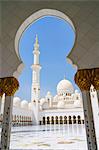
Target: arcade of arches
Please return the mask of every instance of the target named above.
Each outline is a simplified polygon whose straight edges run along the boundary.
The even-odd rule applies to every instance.
[[[51,124],[84,124],[84,120],[80,118],[82,117],[78,115],[79,116],[74,116],[76,115],[72,116],[52,116],[42,117],[42,120],[40,121],[40,125]]]
[[[32,125],[32,118],[27,116],[23,116],[13,115],[12,118],[12,126],[23,126]],[[3,115],[2,113],[0,116],[0,125],[2,125]]]

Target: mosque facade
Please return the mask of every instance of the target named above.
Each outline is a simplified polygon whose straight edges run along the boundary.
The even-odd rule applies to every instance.
[[[80,124],[84,123],[84,119],[82,102],[82,98],[81,93],[77,90],[75,90],[71,82],[65,78],[58,83],[57,88],[57,93],[54,97],[49,90],[47,93],[42,99],[40,96],[40,74],[41,66],[39,60],[40,53],[39,48],[39,46],[38,37],[36,36],[33,53],[34,57],[34,62],[32,66],[31,65],[32,73],[32,77],[31,96],[31,102],[25,101],[27,100],[22,100],[18,97],[14,97],[13,100],[13,109],[12,122],[13,126],[20,125],[30,125],[34,124],[36,125],[41,124],[39,125],[46,124],[76,124],[76,123]],[[2,122],[4,102],[4,97],[3,95],[1,109],[1,113],[0,122]]]

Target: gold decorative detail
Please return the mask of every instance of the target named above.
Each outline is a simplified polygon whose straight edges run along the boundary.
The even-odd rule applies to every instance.
[[[4,96],[3,95],[3,91],[1,87],[1,78],[0,81],[0,97]]]
[[[78,70],[76,74],[75,75],[75,79],[74,77],[75,81],[75,82],[81,90],[81,91],[86,90],[90,90],[91,82],[90,81],[89,74],[88,70]]]
[[[92,72],[93,77],[94,75],[93,82],[92,83],[95,89],[98,90],[99,90],[99,69],[97,68],[98,69],[93,69]]]
[[[74,77],[75,81],[75,82],[83,92],[85,89],[86,91],[90,90],[90,86],[93,85],[97,91],[98,89],[99,91],[99,69],[97,68],[93,68],[95,69],[86,69],[78,70],[76,74],[75,75],[75,79]]]
[[[4,78],[0,78],[0,96],[1,96],[5,93],[6,96],[13,96],[16,91],[17,91],[19,87],[19,83],[15,77],[8,77]]]

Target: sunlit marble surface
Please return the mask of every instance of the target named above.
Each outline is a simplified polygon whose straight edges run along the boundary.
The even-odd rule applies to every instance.
[[[34,126],[20,127],[16,127],[12,128],[11,138],[10,149],[11,150],[23,150],[27,149],[28,150],[87,150],[86,136],[85,131],[84,125],[46,125],[44,126]],[[99,135],[97,139],[98,147],[99,149]],[[1,132],[1,127],[0,130]]]
[[[58,150],[56,149],[63,150],[87,150],[86,136],[85,131],[84,125],[47,125],[43,126],[38,126],[20,127],[12,128],[11,141],[10,148],[13,149],[22,150],[26,149],[31,150],[42,150],[40,149],[49,150]]]

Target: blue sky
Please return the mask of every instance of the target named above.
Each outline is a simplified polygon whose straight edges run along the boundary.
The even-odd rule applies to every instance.
[[[65,75],[66,79],[70,80],[75,88],[77,88],[77,87],[74,82],[74,75],[76,71],[71,65],[67,63],[66,58],[66,57],[71,50],[74,44],[75,34],[70,24],[61,19],[54,17],[48,16],[43,18],[42,18],[37,21],[29,26],[25,31],[22,36],[20,40],[20,44],[19,47],[20,51],[20,55],[25,65],[25,67],[22,73],[19,78],[20,86],[19,90],[17,91],[16,96],[18,96],[22,99],[26,99],[26,100],[30,101],[31,97],[31,93],[32,73],[32,69],[30,68],[33,63],[33,50],[35,39],[36,33],[38,36],[40,47],[40,63],[42,67],[41,72],[41,97],[43,97],[49,90],[54,96],[56,93],[56,87],[59,81],[63,79]]]

